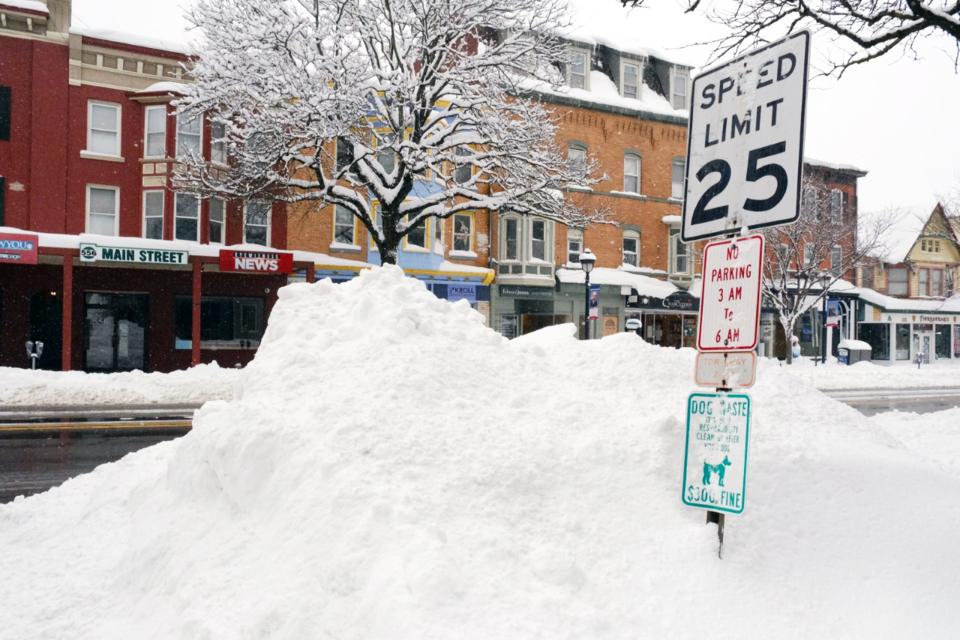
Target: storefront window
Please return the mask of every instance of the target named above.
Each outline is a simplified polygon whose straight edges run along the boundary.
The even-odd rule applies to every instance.
[[[897,324],[895,329],[896,337],[896,360],[910,360],[910,324]]]
[[[518,333],[518,317],[514,314],[505,314],[500,316],[500,333],[505,337],[509,339],[517,337]]]
[[[259,298],[202,297],[201,302],[201,348],[248,348],[257,346],[264,330],[264,300]],[[191,348],[192,326],[192,299],[188,296],[177,296],[175,304],[175,328],[176,340],[175,345],[177,349],[187,349]]]
[[[951,356],[951,325],[940,324],[935,327],[936,334],[935,341],[935,354],[937,359],[949,359]]]
[[[878,323],[861,323],[859,326],[859,339],[869,344],[872,348],[871,355],[871,359],[876,360],[889,360],[889,325]]]

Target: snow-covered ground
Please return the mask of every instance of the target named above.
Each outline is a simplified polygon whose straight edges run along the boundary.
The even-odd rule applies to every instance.
[[[238,369],[222,368],[214,364],[203,364],[189,369],[165,373],[146,373],[138,371],[104,374],[77,372],[57,372],[0,367],[0,407],[76,405],[167,404],[200,404],[209,400],[231,399],[240,373]]]
[[[831,400],[779,366],[763,366],[753,396],[746,511],[728,519],[724,560],[716,557],[715,526],[704,526],[704,513],[681,504],[685,397],[692,389],[693,352],[657,348],[628,333],[586,343],[573,338],[573,326],[553,328],[509,342],[488,329],[464,301],[450,305],[392,267],[363,273],[346,284],[294,284],[282,289],[256,359],[240,373],[234,400],[207,403],[197,414],[194,430],[183,438],[150,447],[40,495],[0,506],[0,638],[171,638],[503,639],[554,638],[957,638],[960,512],[951,508],[960,489],[956,463],[935,463],[921,437],[923,417],[907,417],[919,435],[906,439],[892,434],[888,424]],[[936,436],[945,443],[960,436],[955,418]]]
[[[772,361],[770,363],[788,370],[790,374],[822,390],[851,389],[901,389],[927,387],[960,387],[960,360],[937,362],[923,365],[919,368],[914,364],[880,365],[869,362],[860,362],[849,366],[838,364],[835,358],[829,359],[826,365],[814,363],[813,359],[804,357],[797,360],[789,366]]]

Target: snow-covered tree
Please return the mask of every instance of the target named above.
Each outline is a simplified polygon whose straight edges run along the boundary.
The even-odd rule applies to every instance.
[[[729,34],[715,42],[714,58],[719,58],[764,44],[790,31],[809,28],[830,33],[846,44],[840,58],[833,61],[830,71],[841,75],[847,68],[878,58],[891,51],[899,51],[915,55],[921,41],[932,36],[945,35],[956,61],[960,58],[960,0],[785,0],[774,2],[766,0],[728,0],[719,2],[703,3],[699,0],[685,0],[687,13],[702,10],[714,21],[729,27]],[[650,4],[649,0],[619,0],[625,6],[642,6]]]
[[[842,207],[832,207],[827,198],[830,192],[823,183],[816,181],[805,181],[803,210],[794,224],[764,230],[766,250],[762,283],[762,294],[765,305],[775,308],[787,342],[787,362],[793,361],[789,341],[793,334],[797,321],[805,312],[821,303],[831,287],[883,249],[887,235],[894,223],[894,215],[885,213],[857,218],[843,213]]]
[[[338,205],[352,213],[368,231],[384,262],[394,263],[401,239],[429,218],[446,218],[467,209],[508,210],[581,226],[603,214],[583,212],[564,198],[559,188],[569,183],[591,185],[593,164],[570,163],[555,142],[555,123],[549,111],[526,90],[540,83],[557,83],[566,53],[564,43],[556,37],[567,13],[562,0],[199,0],[188,16],[203,35],[198,60],[191,73],[195,81],[178,107],[188,117],[203,114],[223,128],[229,166],[209,165],[197,156],[183,159],[177,178],[179,188],[205,195]]]

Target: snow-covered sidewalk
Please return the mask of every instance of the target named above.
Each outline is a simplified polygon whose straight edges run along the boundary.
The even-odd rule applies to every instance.
[[[220,367],[215,364],[203,364],[188,369],[165,373],[146,373],[138,371],[104,374],[77,372],[58,372],[0,367],[0,409],[33,406],[101,405],[200,404],[212,400],[224,400],[232,398],[240,370]]]
[[[801,358],[788,365],[784,363],[777,365],[775,360],[766,360],[770,366],[781,366],[786,372],[823,391],[865,389],[950,388],[960,388],[960,360],[944,361],[923,365],[918,369],[915,364],[880,365],[868,362],[862,362],[847,366],[838,364],[834,358],[825,364],[815,364],[811,358]]]

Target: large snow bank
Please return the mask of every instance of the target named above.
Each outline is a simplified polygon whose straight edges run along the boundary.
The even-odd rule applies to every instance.
[[[680,501],[684,400],[691,387],[693,351],[656,348],[627,333],[587,343],[576,341],[569,325],[510,343],[488,329],[465,302],[443,302],[395,268],[373,269],[344,284],[294,284],[282,289],[256,359],[242,371],[236,400],[205,404],[188,436],[128,456],[39,496],[0,506],[0,636],[11,638],[246,638],[429,639],[823,637],[957,637],[960,559],[954,548],[960,515],[949,507],[960,488],[956,474],[930,465],[860,416],[765,362],[755,389],[746,512],[728,520],[724,560],[716,558],[715,528]]]
[[[826,365],[815,363],[813,358],[803,357],[788,365],[784,364],[780,367],[790,374],[821,390],[876,389],[895,389],[936,387],[953,388],[960,387],[960,361],[943,360],[923,365],[920,368],[906,360],[892,366],[863,361],[848,366],[837,363],[836,359],[831,357]],[[777,367],[775,360],[771,366]]]
[[[59,372],[0,367],[0,407],[29,406],[151,404],[200,404],[209,400],[231,399],[239,373],[239,369],[221,368],[214,362],[168,373],[146,373],[138,371],[104,374],[77,372]]]

